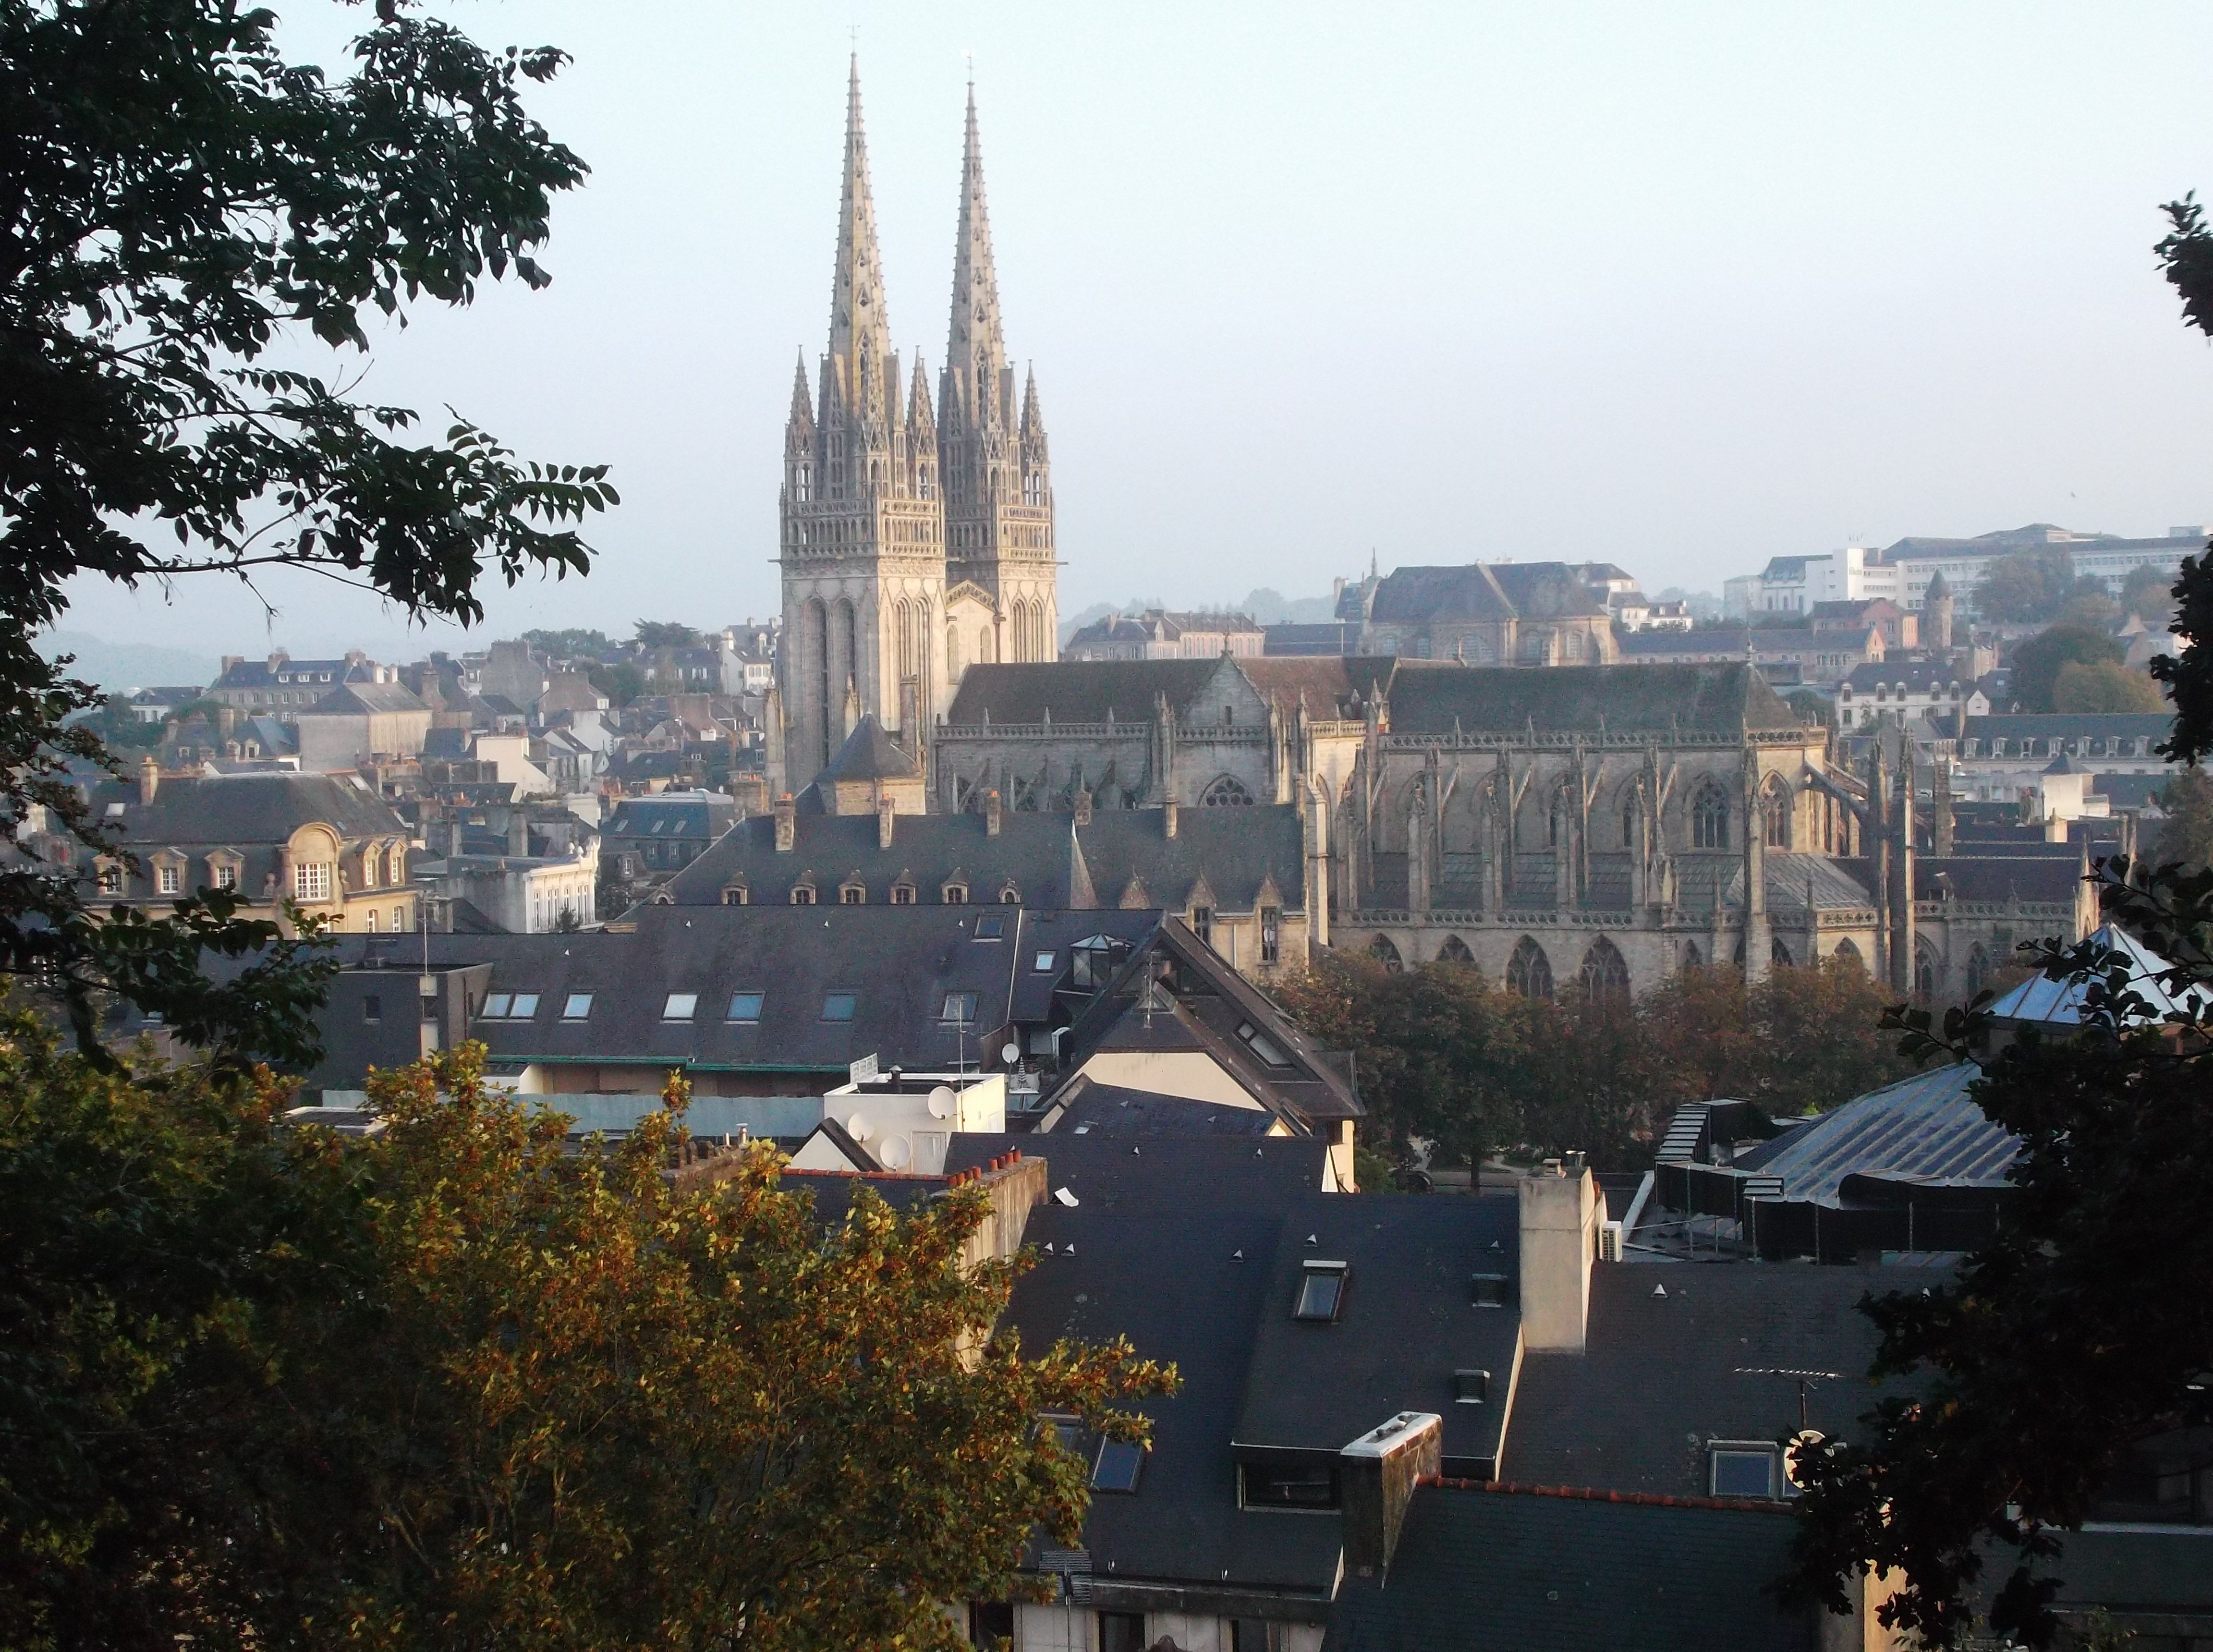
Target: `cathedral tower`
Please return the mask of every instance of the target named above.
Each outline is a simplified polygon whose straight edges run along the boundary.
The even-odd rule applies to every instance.
[[[899,359],[893,348],[869,186],[856,58],[851,71],[829,342],[811,404],[802,361],[788,420],[779,539],[783,605],[781,698],[786,722],[784,784],[795,791],[808,783],[843,742],[857,706],[912,748],[950,696],[939,640],[945,629],[944,515],[937,483],[939,443],[918,365],[903,403]]]
[[[1033,373],[1017,399],[1015,372],[1006,356],[994,265],[972,84],[967,101],[960,209],[946,360],[938,400],[940,472],[944,485],[947,566],[957,609],[948,640],[961,661],[1030,661],[1058,658],[1057,572],[1049,454]]]

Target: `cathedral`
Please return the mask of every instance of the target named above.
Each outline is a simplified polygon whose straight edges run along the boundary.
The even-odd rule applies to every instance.
[[[1033,375],[1018,390],[1002,329],[972,86],[968,101],[946,356],[934,408],[919,351],[905,385],[890,325],[871,197],[857,62],[851,70],[828,343],[811,394],[802,355],[791,393],[779,515],[784,643],[768,718],[772,790],[804,789],[867,716],[918,755],[969,664],[1052,661],[1058,655],[1055,547],[1048,448]]]

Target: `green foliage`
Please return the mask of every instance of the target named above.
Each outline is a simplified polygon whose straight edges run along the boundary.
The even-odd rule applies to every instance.
[[[2027,548],[1991,559],[1975,590],[1975,607],[1984,619],[2003,623],[2035,623],[2053,620],[2077,589],[2070,554],[2058,546]]]
[[[1473,1163],[1522,1143],[1547,1153],[1580,1148],[1603,1170],[1649,1164],[1659,1129],[1682,1102],[1725,1096],[1752,1100],[1777,1117],[1826,1108],[1913,1070],[1876,1026],[1886,997],[1861,969],[1832,960],[1814,969],[1775,968],[1766,981],[1749,988],[1734,968],[1686,970],[1631,1004],[1568,991],[1555,1003],[1494,990],[1476,969],[1436,963],[1392,976],[1366,959],[1332,952],[1282,992],[1287,1006],[1324,1045],[1354,1049],[1374,1134],[1402,1143],[1411,1134],[1436,1138],[1443,1159]]]
[[[2213,1088],[2204,1070],[2213,1025],[2158,1026],[2115,955],[2089,942],[2045,950],[2045,974],[2084,984],[2089,1002],[2082,1036],[2054,1041],[2027,1035],[1984,1063],[1975,1100],[2023,1144],[2005,1222],[1950,1282],[1863,1304],[1883,1333],[1875,1372],[1922,1376],[1921,1397],[1889,1400],[1863,1420],[1863,1433],[1801,1462],[1806,1483],[1792,1587],[1796,1598],[1841,1603],[1841,1581],[1871,1566],[1904,1573],[1904,1588],[1881,1608],[1882,1620],[1948,1647],[1970,1631],[1985,1560],[2009,1547],[2021,1558],[1995,1595],[1990,1623],[2033,1646],[2048,1645],[2056,1628],[2048,1608],[2066,1559],[2051,1533],[2079,1527],[2131,1444],[2152,1436],[2213,1423],[2213,1334],[2201,1283],[2213,1269],[2213,1236],[2197,1212],[2213,1142]],[[2117,858],[2100,869],[2106,912],[2175,964],[2167,991],[2213,981],[2213,873],[2141,875]],[[1940,1031],[1925,1012],[1895,1019],[1917,1049],[1964,1058],[1988,1046],[1979,1007],[1948,1015]]]
[[[2110,661],[2088,664],[2070,660],[2060,666],[2051,692],[2051,710],[2064,713],[2155,713],[2166,708],[2158,684],[2150,677]]]
[[[2194,764],[2213,752],[2213,654],[2202,651],[2198,644],[2213,637],[2213,551],[2205,555],[2184,559],[2172,592],[2175,610],[2171,627],[2178,640],[2174,654],[2153,660],[2150,673],[2164,685],[2175,711],[2175,728],[2161,752],[2176,762]],[[2186,321],[2203,332],[2213,332],[2213,232],[2209,232],[2193,192],[2165,206],[2171,232],[2155,247],[2167,277],[2181,298]]]
[[[523,632],[523,640],[543,655],[560,660],[596,660],[610,650],[610,640],[598,630],[573,628],[559,630],[534,629]]]
[[[847,1219],[824,1230],[763,1144],[711,1183],[670,1176],[686,1092],[622,1144],[572,1154],[560,1115],[536,1114],[483,1083],[476,1045],[372,1080],[384,1133],[357,1143],[276,1124],[287,1095],[264,1076],[210,1082],[204,1071],[157,1072],[139,1082],[100,1074],[21,1022],[0,1056],[0,1639],[9,1644],[498,1646],[959,1646],[938,1601],[1009,1598],[1031,1533],[1073,1545],[1088,1502],[1086,1466],[1036,1422],[1040,1411],[1071,1411],[1114,1437],[1144,1439],[1146,1422],[1122,1402],[1174,1384],[1122,1344],[1027,1350],[991,1330],[1026,1260],[969,1257],[988,1199],[972,1189],[900,1216],[861,1187]]]
[[[584,572],[590,556],[575,525],[616,502],[602,467],[526,462],[458,416],[438,442],[412,442],[408,409],[354,402],[338,375],[314,372],[313,346],[365,350],[364,315],[401,318],[416,300],[466,305],[486,275],[545,284],[532,253],[546,239],[551,198],[582,180],[583,164],[527,116],[519,88],[552,77],[565,59],[552,47],[492,54],[401,0],[381,0],[342,79],[283,57],[271,11],[204,0],[122,0],[98,6],[0,1],[0,825],[42,808],[57,828],[94,847],[105,843],[60,771],[103,755],[96,732],[63,722],[101,702],[97,691],[40,658],[31,642],[67,607],[69,581],[87,573],[127,585],[210,571],[248,581],[264,565],[304,565],[381,592],[411,612],[480,619],[479,576]],[[72,987],[102,975],[99,934],[67,922],[80,905],[74,882],[14,868],[0,876],[0,970],[36,975],[53,963],[58,934],[82,942],[64,978]]]
[[[2148,858],[2155,865],[2178,865],[2186,872],[2200,872],[2213,867],[2213,777],[2194,765],[2173,777],[2158,793],[2158,801],[2165,818],[2161,821]]]
[[[2137,615],[2154,625],[2164,622],[2173,611],[2173,578],[2155,566],[2143,565],[2131,570],[2125,581],[2119,599],[2123,611]]]
[[[1785,703],[1801,722],[1835,728],[1837,714],[1834,703],[1826,697],[1801,689],[1785,696]]]
[[[160,721],[149,722],[138,719],[127,695],[109,695],[95,710],[75,719],[75,726],[94,734],[110,750],[151,750],[160,745],[164,728]]]
[[[587,676],[593,686],[608,696],[611,707],[618,710],[625,708],[644,695],[647,680],[636,667],[626,663],[619,663],[612,666],[598,665],[589,670]]]
[[[686,648],[697,645],[700,640],[698,632],[690,626],[676,622],[655,622],[641,619],[636,622],[634,640],[639,647],[649,649]]]
[[[2041,713],[2054,710],[2053,695],[2062,668],[2070,662],[2088,665],[2121,662],[2126,651],[2111,637],[2096,630],[2057,625],[2019,643],[2010,657],[2012,693],[2024,711]]]

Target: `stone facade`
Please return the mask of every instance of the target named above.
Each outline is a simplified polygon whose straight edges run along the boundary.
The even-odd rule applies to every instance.
[[[932,409],[918,355],[902,396],[900,362],[893,347],[869,186],[857,65],[851,79],[829,342],[811,398],[803,359],[796,376],[787,430],[779,540],[783,606],[779,676],[768,705],[771,789],[803,789],[868,714],[914,745],[949,703],[966,662],[1052,658],[1058,622],[1048,446],[1033,377],[1018,407],[1000,324],[972,92],[969,102],[951,322],[939,410]]]

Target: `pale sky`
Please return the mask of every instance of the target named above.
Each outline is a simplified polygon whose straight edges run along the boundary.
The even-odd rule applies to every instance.
[[[1268,586],[1297,597],[1367,564],[1604,558],[1661,587],[1710,588],[1777,555],[2049,521],[2133,535],[2213,519],[2213,347],[2185,328],[2152,257],[2163,199],[2213,186],[2213,10],[2186,5],[1204,5],[590,3],[508,0],[448,9],[485,44],[560,44],[576,62],[531,105],[594,169],[585,188],[556,202],[546,292],[509,286],[381,338],[365,393],[421,407],[439,431],[448,403],[534,458],[611,464],[625,505],[590,530],[605,558],[589,580],[491,592],[489,635],[577,624],[624,634],[639,616],[714,625],[777,610],[774,545],[781,436],[795,356],[825,345],[850,24],[857,35],[893,338],[925,355],[933,395],[945,344],[967,59],[972,55],[1009,350],[1035,367],[1053,447],[1064,611],[1143,594],[1194,607]],[[389,659],[471,643],[444,629],[412,637],[372,600],[307,578],[269,584],[276,620],[236,588],[201,580],[174,601],[81,588],[69,628],[218,653],[365,646]],[[320,61],[359,12],[278,0]]]

